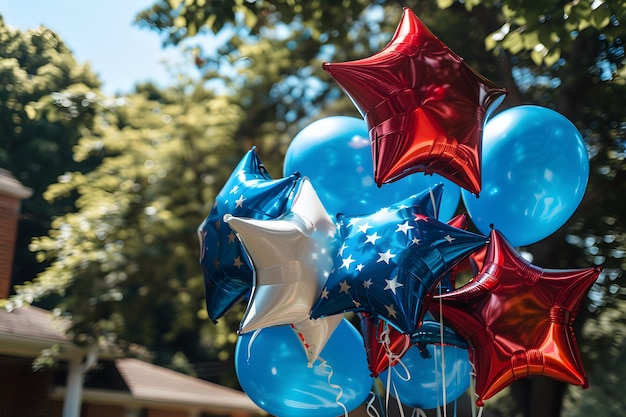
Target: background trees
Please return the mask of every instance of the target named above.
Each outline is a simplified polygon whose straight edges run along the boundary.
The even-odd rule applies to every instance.
[[[20,224],[17,246],[26,249],[31,238],[45,234],[49,230],[51,217],[74,209],[71,200],[63,199],[50,204],[45,202],[43,194],[47,186],[57,181],[57,177],[67,170],[88,170],[94,167],[97,161],[90,164],[77,164],[72,157],[72,148],[80,139],[82,126],[92,126],[94,117],[94,92],[99,88],[99,81],[87,65],[79,65],[57,34],[45,28],[41,28],[24,33],[9,28],[0,20],[0,98],[0,166],[12,172],[24,185],[33,189],[33,197],[23,202],[23,220]],[[42,270],[44,266],[37,263],[33,254],[26,250],[17,251],[12,281],[17,284],[23,276],[32,277]]]
[[[358,115],[352,105],[320,67],[323,61],[342,61],[368,56],[385,46],[398,22],[402,5],[412,8],[431,30],[482,74],[511,91],[501,108],[529,103],[552,107],[573,121],[584,135],[591,158],[591,178],[585,199],[569,223],[548,238],[526,248],[540,267],[566,268],[601,264],[606,268],[577,321],[579,340],[592,386],[587,392],[537,377],[519,382],[488,407],[501,415],[567,416],[625,406],[612,393],[623,381],[621,370],[626,315],[623,298],[625,184],[624,169],[626,122],[624,47],[626,5],[616,0],[600,1],[495,2],[490,0],[385,2],[354,0],[337,3],[318,0],[299,3],[285,0],[238,2],[173,0],[157,2],[138,16],[138,23],[158,30],[167,44],[202,36],[204,31],[220,32],[226,40],[215,53],[191,46],[188,52],[203,76],[166,91],[152,85],[139,85],[135,93],[112,99],[98,93],[98,82],[88,68],[77,65],[56,35],[44,29],[21,34],[1,26],[0,73],[3,83],[0,117],[3,131],[0,165],[9,169],[37,194],[23,206],[27,216],[20,234],[21,257],[16,260],[18,281],[36,279],[19,287],[10,304],[36,299],[73,317],[72,332],[77,341],[126,348],[133,342],[147,347],[155,361],[212,378],[216,374],[203,364],[232,356],[238,311],[231,312],[216,325],[206,320],[195,230],[239,158],[254,144],[273,177],[281,177],[283,156],[291,138],[308,122],[323,115]],[[40,236],[29,246],[43,263],[33,268],[32,253],[24,249],[32,236]]]

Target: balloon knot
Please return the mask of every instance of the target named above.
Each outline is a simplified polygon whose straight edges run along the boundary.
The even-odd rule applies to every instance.
[[[426,359],[431,358],[431,355],[426,346],[426,344],[424,344],[418,343],[417,346],[418,347],[422,358]]]

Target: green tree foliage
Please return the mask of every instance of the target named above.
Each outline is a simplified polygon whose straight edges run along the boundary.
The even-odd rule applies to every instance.
[[[7,169],[25,185],[34,191],[33,197],[23,202],[22,211],[24,217],[19,229],[17,243],[18,247],[27,247],[31,238],[47,233],[51,218],[73,208],[71,199],[60,200],[53,204],[46,204],[42,196],[46,188],[68,169],[77,170],[87,170],[95,165],[80,164],[73,160],[72,149],[81,135],[81,129],[93,123],[95,92],[99,86],[99,82],[88,66],[77,64],[71,52],[54,32],[44,28],[23,32],[7,27],[0,16],[0,120],[0,167]],[[12,282],[16,284],[33,277],[42,269],[29,251],[18,251],[14,265]]]
[[[304,124],[321,115],[357,114],[355,108],[321,69],[321,61],[343,61],[367,56],[381,49],[391,37],[404,6],[411,7],[440,38],[481,73],[511,91],[502,108],[529,102],[554,108],[574,122],[586,138],[591,159],[591,175],[587,196],[569,223],[548,238],[525,249],[532,253],[538,266],[560,268],[603,265],[607,271],[593,289],[577,323],[580,344],[593,388],[586,392],[538,377],[522,380],[488,404],[489,412],[503,416],[539,416],[576,415],[575,411],[604,406],[603,398],[624,401],[612,396],[614,387],[624,381],[619,367],[626,314],[623,305],[625,234],[624,164],[626,128],[624,94],[624,6],[618,0],[561,2],[468,0],[461,2],[439,0],[398,2],[347,0],[341,2],[274,0],[262,1],[160,0],[138,16],[140,22],[161,32],[166,43],[190,45],[191,56],[203,79],[163,91],[151,85],[139,86],[136,93],[112,101],[98,95],[93,101],[93,124],[80,128],[80,140],[72,145],[72,158],[78,163],[101,161],[93,170],[70,169],[44,194],[50,202],[76,197],[76,209],[56,218],[48,235],[34,240],[31,248],[51,265],[32,282],[19,288],[12,304],[55,294],[60,310],[72,315],[76,341],[124,348],[134,343],[148,347],[158,362],[178,365],[230,357],[240,311],[229,312],[217,325],[208,322],[203,303],[204,292],[198,262],[198,244],[195,231],[209,209],[217,192],[243,153],[255,144],[273,176],[281,176],[282,158],[290,140]],[[210,31],[226,41],[214,52],[192,44],[194,40]]]
[[[59,182],[50,186],[44,195],[48,202],[76,195],[76,210],[54,219],[49,235],[34,239],[31,246],[41,261],[48,260],[51,265],[33,281],[17,287],[17,295],[10,300],[12,304],[53,295],[59,312],[71,316],[73,325],[70,332],[76,342],[108,349],[129,349],[137,345],[148,347],[156,362],[184,367],[188,361],[201,362],[218,358],[219,349],[234,342],[234,335],[226,320],[219,326],[209,325],[203,299],[204,293],[202,275],[198,265],[199,247],[196,230],[211,206],[214,195],[212,184],[222,182],[228,174],[227,169],[238,162],[239,148],[231,139],[245,114],[241,107],[200,87],[191,92],[183,87],[164,91],[147,84],[139,87],[137,93],[110,101],[104,99],[93,129],[83,129],[81,138],[73,150],[74,158],[81,162],[97,156],[103,161],[90,172],[68,171]]]
[[[377,19],[367,18],[363,13],[369,3],[362,0],[342,3],[319,1],[302,3],[287,1],[255,2],[185,1],[160,1],[137,17],[140,24],[161,31],[166,43],[176,44],[185,41],[193,46],[193,36],[208,32],[222,33],[227,40],[221,44],[217,52],[204,50],[202,46],[189,47],[205,80],[226,88],[231,95],[241,95],[240,101],[252,110],[250,116],[241,126],[243,136],[258,140],[258,126],[268,126],[266,132],[281,139],[258,142],[260,154],[269,158],[268,164],[271,170],[280,172],[281,156],[290,138],[313,116],[319,113],[328,102],[329,94],[334,102],[339,95],[323,72],[321,66],[322,61],[335,57],[349,60],[383,45],[384,35],[377,39],[365,37],[365,33],[380,32],[382,13]],[[352,48],[342,48],[349,43]],[[355,115],[357,110],[350,109]]]

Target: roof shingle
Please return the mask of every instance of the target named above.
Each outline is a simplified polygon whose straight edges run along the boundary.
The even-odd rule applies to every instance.
[[[0,309],[0,333],[42,340],[48,340],[53,342],[70,343],[64,332],[68,322],[61,319],[56,320],[50,312],[46,310],[32,306],[13,309],[11,312]]]
[[[255,405],[245,393],[186,375],[175,371],[150,364],[143,361],[131,358],[115,359],[115,364],[130,390],[132,396],[136,399],[159,402],[194,404],[200,406],[208,406],[229,409],[244,409],[254,412],[261,412],[260,408]]]

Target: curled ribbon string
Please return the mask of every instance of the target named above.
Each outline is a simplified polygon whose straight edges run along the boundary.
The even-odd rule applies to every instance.
[[[431,186],[429,184],[429,192],[433,206],[434,210],[434,213],[436,213],[436,217],[439,217],[439,213],[438,212],[439,208],[437,206],[436,200]]]
[[[391,381],[391,372],[387,372],[386,390],[385,399],[385,410],[389,411],[388,410],[389,404],[389,400]]]
[[[439,310],[440,332],[441,356],[441,365],[442,385],[443,413],[444,417],[447,417],[447,409],[446,405],[447,403],[446,380],[446,374],[444,352],[444,335],[443,333],[444,329],[442,307],[442,299],[440,296],[439,301]],[[439,295],[441,295],[441,286],[439,286]]]
[[[324,373],[328,374],[327,380],[330,387],[338,390],[339,391],[335,399],[337,404],[343,409],[344,413],[344,417],[348,417],[348,411],[346,407],[340,400],[343,394],[343,390],[341,386],[331,382],[332,377],[334,373],[332,366],[328,365],[327,361],[319,356],[318,357],[321,363],[320,365]]]
[[[373,404],[377,397],[375,393],[374,392],[370,392],[371,398],[367,401],[366,406],[366,410],[369,417],[381,417],[377,409],[376,408]]]
[[[427,417],[426,413],[421,409],[419,408],[414,408],[412,413],[411,416],[412,417]]]
[[[401,359],[401,358],[404,353],[403,351],[399,354],[394,353],[390,348],[390,343],[391,343],[389,335],[390,331],[387,323],[384,324],[384,329],[380,334],[379,338],[385,350],[387,358],[389,363],[388,368],[391,372],[392,369],[396,374],[400,378],[404,381],[409,381],[411,377],[408,369]],[[404,374],[406,377],[402,375],[398,372],[398,365],[405,371]],[[392,363],[397,362],[394,364]]]
[[[394,383],[390,381],[389,377],[390,373],[388,373],[388,384],[389,382],[394,391],[394,396],[396,399],[397,404],[400,416],[401,417],[405,417],[404,412],[403,406],[400,400]],[[388,391],[387,398],[389,394],[389,388]]]
[[[386,353],[389,362],[387,376],[386,388],[385,409],[388,410],[389,404],[389,397],[392,386],[396,394],[395,397],[397,402],[401,417],[404,417],[403,407],[396,390],[395,385],[391,381],[391,371],[395,372],[403,381],[409,381],[411,377],[408,369],[405,364],[401,361],[401,357],[404,352],[400,354],[395,354],[390,348],[390,339],[389,335],[390,331],[387,323],[384,323],[383,330],[379,336],[380,343],[382,343]],[[406,377],[405,377],[398,372],[398,366],[404,369]],[[394,366],[394,361],[396,361]]]
[[[470,374],[471,378],[470,385],[470,391],[472,395],[472,397],[477,397],[475,389],[475,381],[476,371],[473,363],[471,361],[470,364],[472,366],[472,370]],[[481,417],[483,412],[483,407],[479,407],[478,410],[474,401],[470,401],[471,405],[472,417]]]
[[[381,413],[383,417],[385,417],[385,413],[386,411],[383,407],[382,399],[381,391],[380,393],[381,388],[379,384],[375,383],[374,386],[374,387],[380,408]]]
[[[440,416],[441,414],[441,410],[440,395],[439,397],[440,391],[440,375],[438,369],[438,364],[436,359],[437,357],[437,347],[433,345],[433,363],[435,374],[435,387],[436,391],[435,393],[436,397],[436,401],[437,415]]]
[[[251,352],[252,345],[259,333],[260,333],[261,329],[258,329],[254,331],[249,341],[247,348],[247,360],[248,364],[250,362]]]

